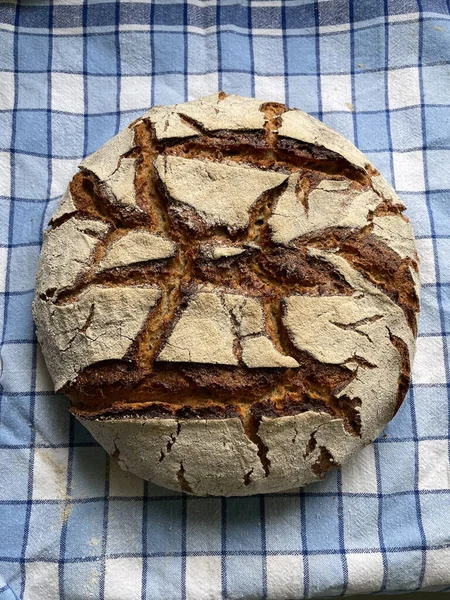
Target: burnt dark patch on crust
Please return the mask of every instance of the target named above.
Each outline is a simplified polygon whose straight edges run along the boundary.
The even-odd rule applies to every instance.
[[[319,446],[319,450],[320,454],[317,460],[313,465],[311,469],[319,478],[324,479],[327,472],[332,468],[338,466],[329,450],[323,446]]]

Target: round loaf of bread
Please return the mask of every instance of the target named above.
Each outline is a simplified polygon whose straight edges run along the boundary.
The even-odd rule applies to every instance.
[[[243,495],[280,491],[324,478],[326,472],[375,439],[397,410],[407,391],[414,351],[419,305],[418,259],[411,225],[395,192],[359,150],[341,136],[304,112],[274,103],[220,93],[189,103],[153,108],[86,159],[80,165],[51,220],[39,261],[33,310],[37,333],[55,388],[71,398],[71,411],[123,468],[164,487],[199,495]]]

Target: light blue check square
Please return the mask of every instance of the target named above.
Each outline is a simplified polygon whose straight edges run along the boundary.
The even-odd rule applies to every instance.
[[[383,440],[386,439],[390,441],[393,440],[410,440],[414,436],[413,431],[411,418],[410,401],[408,392],[397,413],[391,421],[387,425],[383,431],[382,438],[380,444],[383,444]]]
[[[384,543],[387,550],[420,546],[422,541],[417,519],[417,505],[415,493],[405,493],[388,496],[384,496],[380,499],[382,510],[381,527],[382,527]],[[414,467],[411,463],[411,471]]]
[[[78,35],[54,35],[52,41],[52,67],[54,72],[77,73],[83,73],[83,59],[84,55],[83,48],[84,41],[82,36]]]
[[[220,498],[197,498],[187,500],[186,548],[188,552],[200,552],[205,553],[220,552],[222,547],[222,505],[226,504],[227,500]]]
[[[381,71],[365,72],[363,67],[355,67],[354,85],[355,101],[355,107],[357,111],[381,111],[384,113],[386,109],[385,86],[385,73]]]
[[[5,343],[10,342],[14,343],[27,342],[30,340],[30,335],[33,330],[33,324],[31,312],[31,305],[33,298],[33,292],[31,291],[26,293],[17,295],[13,295],[9,297],[7,305],[7,316],[4,337]]]
[[[425,64],[430,63],[448,63],[450,60],[450,30],[448,18],[448,13],[445,18],[424,19],[422,33],[422,59]]]
[[[421,309],[419,334],[427,335],[428,334],[432,334],[436,335],[441,333],[442,329],[441,322],[441,317],[438,303],[436,286],[422,286],[421,295]]]
[[[449,235],[448,219],[450,218],[450,205],[448,201],[448,190],[438,190],[428,192],[428,200],[430,205],[431,221],[432,226],[431,231],[432,234],[440,236],[445,236]]]
[[[181,498],[176,498],[169,500],[147,500],[147,519],[146,523],[147,535],[147,551],[151,554],[177,553],[181,551],[182,528],[181,515]]]
[[[9,241],[10,231],[10,219],[11,203],[9,199],[0,197],[0,247],[7,245]]]
[[[317,75],[316,42],[316,37],[309,35],[297,36],[287,36],[286,39],[287,65],[287,70],[290,75]]]
[[[65,558],[74,559],[85,557],[96,557],[100,555],[102,551],[102,538],[104,531],[104,499],[78,503],[72,503],[70,509],[67,519],[67,528],[65,550]]]
[[[52,113],[52,150],[53,154],[61,158],[78,157],[82,157],[84,144],[84,117],[81,115],[73,115]]]
[[[393,178],[392,160],[392,156],[390,152],[366,152],[366,154],[372,163],[388,182],[395,185]]]
[[[78,590],[79,586],[79,582],[86,582],[89,584],[84,586],[82,593],[83,600],[97,600],[101,595],[100,589],[101,577],[101,561],[88,561],[86,562],[65,562],[62,571],[62,579],[65,590]]]
[[[107,114],[109,115],[91,115],[85,118],[87,121],[87,143],[85,139],[86,154],[89,155],[99,148],[118,132],[116,115]]]
[[[12,112],[0,112],[0,149],[6,151],[10,146],[12,138]]]
[[[256,496],[249,498],[229,498],[227,501],[227,523],[226,546],[227,550],[232,551],[260,551],[262,546],[261,525],[261,502],[260,497]]]
[[[449,306],[450,298],[450,285],[446,285],[441,287],[437,293],[439,299],[440,311],[442,311],[443,319],[446,333],[450,331],[450,311],[444,311],[442,307]]]
[[[415,19],[405,23],[399,22],[392,23],[389,29],[389,68],[399,68],[411,65],[415,67],[418,48],[420,26],[418,21]]]
[[[422,76],[424,101],[428,104],[440,104],[448,106],[450,105],[450,100],[448,91],[450,88],[450,70],[447,64],[435,64],[431,65],[424,65],[422,68]],[[439,82],[438,86],[435,82]]]
[[[48,169],[48,159],[40,156],[32,156],[21,153],[16,153],[14,160],[14,192],[17,197],[22,198],[26,198],[36,200],[46,200],[48,195],[48,180],[49,176]]]
[[[28,244],[42,244],[42,232],[44,224],[44,217],[46,206],[45,202],[28,202],[25,200],[15,201],[14,210],[14,223],[12,241],[13,245]]]
[[[441,240],[440,238],[435,240],[437,255],[436,268],[437,266],[438,271],[437,275],[440,283],[450,283],[450,261],[447,259],[450,255],[450,239],[442,238]]]
[[[44,560],[58,560],[60,556],[61,526],[64,520],[64,516],[65,502],[51,503],[45,501],[41,504],[34,503],[31,507],[28,537],[26,549],[26,557],[31,558]]]
[[[0,522],[2,525],[2,534],[0,537],[0,555],[3,560],[10,558],[16,559],[21,556],[25,528],[25,524],[27,507],[25,503],[21,504],[8,504],[2,503],[0,506]]]
[[[322,74],[335,74],[348,73],[351,67],[350,60],[350,36],[349,32],[340,32],[322,36],[320,40],[320,65]]]
[[[449,414],[448,393],[446,387],[429,386],[425,387],[419,386],[414,386],[414,402],[417,426],[417,431],[419,438],[441,436],[446,437],[448,434],[448,422]]]
[[[185,66],[185,38],[183,34],[178,32],[170,32],[166,31],[162,32],[156,31],[153,33],[154,49],[153,67],[155,75],[178,73],[183,73]]]
[[[289,76],[287,79],[287,102],[290,107],[298,108],[306,112],[316,114],[318,110],[318,99],[317,95],[318,89],[318,78],[315,76]]]
[[[429,237],[431,234],[430,215],[427,206],[425,194],[414,194],[402,193],[401,200],[407,207],[406,215],[412,222],[416,237]]]
[[[30,35],[18,36],[17,53],[19,71],[32,71],[36,72],[41,71],[46,72],[49,66],[48,60],[49,54],[50,44],[48,36],[36,34],[32,34]],[[19,78],[19,86],[20,84],[20,76]]]
[[[0,69],[6,71],[14,71],[14,35],[13,31],[1,30],[0,33],[0,47],[2,50],[0,53]]]
[[[149,557],[147,560],[147,567],[144,576],[146,580],[146,587],[147,593],[144,600],[169,598],[175,600],[181,600],[182,596],[182,582],[182,569],[180,557],[165,556],[163,557]]]
[[[15,150],[17,150],[28,153],[30,152],[40,155],[48,156],[49,149],[48,142],[48,123],[47,114],[45,110],[27,111],[19,110],[16,116],[16,133],[14,143]]]
[[[389,151],[389,138],[388,125],[385,113],[381,112],[370,112],[368,113],[361,113],[356,115],[356,121],[355,140],[359,149],[365,152]]]
[[[351,550],[363,551],[367,549],[375,550],[379,548],[378,514],[379,506],[377,497],[362,497],[356,494],[354,495],[344,495],[343,500],[344,545],[346,549]],[[351,527],[345,527],[346,523],[351,523]]]
[[[154,80],[154,104],[159,105],[179,103],[187,101],[185,83],[186,83],[184,75],[178,74],[171,74],[173,75],[157,76]]]
[[[255,36],[253,40],[254,66],[255,73],[262,76],[269,75],[282,75],[285,71],[283,41],[280,37]]]
[[[407,491],[413,489],[415,484],[415,474],[414,467],[416,455],[416,450],[414,442],[410,441],[394,442],[389,442],[385,441],[378,444],[379,460],[380,460],[379,467],[382,490],[384,494],[388,494]]]
[[[225,31],[220,34],[220,53],[221,67],[223,71],[231,71],[249,73],[252,67],[253,67],[251,59],[250,42],[248,36],[234,32],[229,32]]]
[[[387,571],[386,592],[400,590],[406,591],[411,590],[416,590],[419,585],[421,576],[423,555],[419,549],[414,551],[390,552],[386,553],[387,567]]]
[[[86,50],[87,54],[86,58],[88,74],[93,74],[116,75],[117,71],[116,34],[113,32],[109,33],[99,33],[95,35],[91,35],[87,37]]]
[[[71,497],[79,499],[97,497],[103,497],[105,492],[105,483],[107,454],[100,446],[93,446],[91,447],[74,447],[73,452],[72,464],[68,466],[70,467],[72,476],[71,487]]]
[[[68,406],[69,402],[66,396],[55,394],[48,394],[40,393],[35,397],[34,417],[34,421],[36,440],[36,444],[48,444],[55,445],[66,444],[69,436],[69,415]]]
[[[30,450],[25,448],[0,448],[0,471],[2,475],[0,482],[0,499],[2,502],[13,501],[26,501],[28,497],[28,483],[30,459]],[[0,519],[0,523],[5,524],[5,521]]]
[[[151,43],[152,34],[148,32],[138,31],[123,31],[120,37],[120,47],[121,71],[123,75],[138,75],[150,73],[152,66]]]
[[[25,292],[34,289],[35,283],[35,276],[37,267],[37,263],[40,251],[40,245],[32,246],[20,246],[11,248],[10,261],[9,265],[10,273],[10,284],[9,288],[11,292]]]
[[[450,133],[447,128],[443,127],[442,125],[448,117],[448,107],[442,106],[425,106],[424,109],[426,117],[426,139],[427,147],[437,149],[448,146],[450,142]],[[450,93],[448,100],[450,104]]]
[[[213,72],[217,70],[217,58],[218,54],[217,45],[217,34],[212,34],[202,35],[191,33],[188,38],[187,50],[188,56],[188,70],[189,74],[201,74]]]
[[[16,392],[27,393],[32,389],[34,378],[34,357],[35,351],[32,343],[12,344],[5,344],[2,349],[2,353],[3,371],[2,376],[3,392],[7,394]]]
[[[397,110],[390,113],[390,124],[392,140],[392,149],[395,151],[404,151],[417,149],[422,147],[423,143],[422,130],[422,121],[421,108],[413,108]]]
[[[30,395],[18,396],[9,396],[5,393],[1,399],[0,426],[0,446],[8,446],[13,447],[16,445],[25,445],[30,443],[32,431],[30,419],[30,404],[31,400]]]
[[[341,594],[343,590],[343,566],[342,557],[338,555],[312,555],[308,557],[309,585],[309,593],[312,597],[320,595],[324,597],[335,596]]]
[[[359,68],[367,70],[378,70],[385,67],[385,29],[382,23],[377,23],[370,27],[362,27],[355,30],[354,35],[354,67],[355,71]]]
[[[302,543],[300,525],[301,520],[300,509],[300,500],[299,496],[287,496],[289,497],[277,496],[273,497],[267,496],[265,500],[266,547],[269,552],[280,551],[300,552],[302,549]]]
[[[323,118],[323,122],[343,135],[350,140],[354,140],[354,128],[353,117],[351,113],[334,112],[325,114]]]
[[[425,536],[428,542],[437,545],[448,545],[449,541],[448,537],[448,527],[443,527],[443,523],[448,523],[448,516],[450,513],[450,489],[442,492],[437,492],[421,493],[420,498],[420,514]]]
[[[450,149],[429,149],[427,153],[428,183],[431,190],[446,190],[450,189],[450,172],[447,167],[450,160]]]
[[[338,496],[325,496],[321,497],[309,496],[305,496],[305,508],[303,518],[305,523],[307,544],[308,551],[317,552],[315,551],[326,552],[339,550],[340,546],[339,533],[339,523],[336,517],[338,513]]]
[[[139,554],[142,550],[143,500],[127,499],[120,500],[116,499],[109,502],[108,515],[107,554],[117,554],[132,553]],[[122,518],[126,513],[126,519]]]
[[[246,73],[224,72],[221,76],[221,83],[222,81],[221,89],[227,93],[239,94],[248,97],[252,96],[252,91],[254,87],[254,82],[253,77]]]
[[[86,77],[87,101],[87,109],[89,114],[112,112],[117,112],[118,84],[118,79],[114,77],[91,75]],[[82,122],[84,118],[80,117],[80,121]]]
[[[263,598],[262,579],[262,570],[263,568],[261,556],[253,556],[243,555],[241,556],[228,556],[226,559],[226,575],[227,599],[236,600],[246,598]]]
[[[26,73],[20,74],[18,90],[17,108],[22,109],[45,109],[49,107],[48,88],[48,82],[49,78],[47,72],[43,73]]]

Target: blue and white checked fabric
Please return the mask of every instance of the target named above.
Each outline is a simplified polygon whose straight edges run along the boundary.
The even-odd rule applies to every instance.
[[[289,600],[356,593],[424,589],[450,591],[449,357],[450,311],[450,5],[448,0],[226,0],[58,0],[32,0],[0,4],[0,271],[2,389],[0,409],[0,599],[55,600],[175,600],[262,599]],[[340,471],[332,471],[324,482],[291,492],[246,498],[194,498],[160,489],[119,470],[83,428],[68,415],[66,398],[55,395],[36,342],[30,310],[42,231],[82,156],[88,155],[153,104],[180,102],[220,90],[281,101],[312,113],[354,141],[394,185],[406,204],[415,228],[422,265],[422,313],[412,389],[397,416],[378,439]]]

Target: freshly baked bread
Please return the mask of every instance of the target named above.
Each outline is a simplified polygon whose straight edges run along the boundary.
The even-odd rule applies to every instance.
[[[376,437],[399,408],[408,387],[419,311],[418,262],[412,228],[392,187],[349,141],[305,113],[278,104],[221,93],[192,102],[166,107],[154,107],[81,163],[49,225],[39,262],[33,311],[39,340],[56,389],[70,396],[72,411],[122,467],[165,487],[200,495],[243,495],[276,491],[312,483]]]

